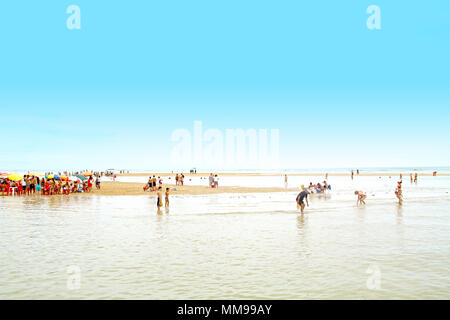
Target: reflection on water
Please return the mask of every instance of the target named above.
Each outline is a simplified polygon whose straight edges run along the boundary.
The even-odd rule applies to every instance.
[[[0,266],[0,298],[124,299],[129,298],[172,299],[247,299],[257,298],[288,299],[345,299],[450,298],[450,277],[449,273],[450,231],[449,198],[420,197],[407,201],[400,207],[395,201],[393,193],[368,199],[368,206],[356,207],[356,198],[339,196],[340,190],[336,190],[332,198],[312,197],[310,206],[302,216],[295,211],[295,193],[263,194],[224,194],[204,196],[171,196],[170,212],[164,208],[157,214],[155,196],[94,197],[58,197],[0,198],[0,251],[2,259]],[[380,270],[381,290],[368,290],[368,268]],[[68,282],[75,276],[67,270],[74,265],[80,269],[80,289],[68,290]],[[384,194],[381,189],[373,188],[377,194]]]

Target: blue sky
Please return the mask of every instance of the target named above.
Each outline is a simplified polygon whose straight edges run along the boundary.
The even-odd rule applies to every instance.
[[[177,170],[168,161],[172,150],[171,133],[178,128],[193,130],[193,121],[200,120],[205,128],[280,129],[280,165],[285,168],[395,166],[449,166],[450,110],[450,3],[446,1],[287,1],[234,1],[102,1],[73,0],[69,1],[17,1],[0,4],[0,103],[2,131],[7,133],[1,142],[0,171],[18,169],[115,168]],[[81,8],[81,30],[66,29],[66,8],[73,3]],[[381,30],[368,30],[366,8],[373,3],[381,8]]]

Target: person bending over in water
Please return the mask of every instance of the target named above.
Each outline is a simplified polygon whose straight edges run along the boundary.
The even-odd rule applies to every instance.
[[[362,205],[365,204],[363,205],[367,204],[365,202],[366,197],[367,199],[367,195],[362,191],[355,191],[355,195],[357,195],[358,196],[357,201],[357,207],[360,203]]]
[[[309,208],[308,196],[310,192],[306,190],[305,190],[301,192],[300,192],[297,197],[296,199],[297,205],[297,209],[300,209],[301,213],[302,215],[305,207],[304,199],[305,201],[306,199],[306,203]]]
[[[398,181],[397,187],[395,191],[395,194],[399,201],[399,204],[402,204],[403,199],[402,194],[402,181]]]

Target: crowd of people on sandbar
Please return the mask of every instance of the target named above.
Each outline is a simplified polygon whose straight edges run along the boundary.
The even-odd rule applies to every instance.
[[[68,195],[72,193],[77,193],[92,192],[94,182],[97,189],[101,188],[99,172],[95,174],[88,172],[81,173],[77,172],[73,173],[64,172],[64,174],[58,173],[46,173],[42,175],[39,173],[30,173],[23,175],[14,173],[6,174],[0,174],[0,191],[2,196],[28,196],[37,194],[46,195],[57,195],[59,194]]]

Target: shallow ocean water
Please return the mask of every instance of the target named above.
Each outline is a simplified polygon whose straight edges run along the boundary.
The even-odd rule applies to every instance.
[[[295,210],[295,192],[250,194],[224,194],[201,196],[172,196],[170,212],[157,213],[154,195],[110,197],[104,196],[68,196],[17,198],[0,197],[0,299],[7,299],[436,299],[450,299],[450,199],[448,195],[450,181],[448,177],[422,178],[417,185],[404,181],[405,204],[399,207],[394,198],[395,179],[366,177],[352,181],[343,177],[330,181],[334,189],[328,197],[312,195],[310,206],[302,217]],[[351,192],[362,186],[369,195],[366,207],[355,207],[356,200]],[[74,289],[68,285],[74,274],[68,271],[79,268],[80,287]]]

